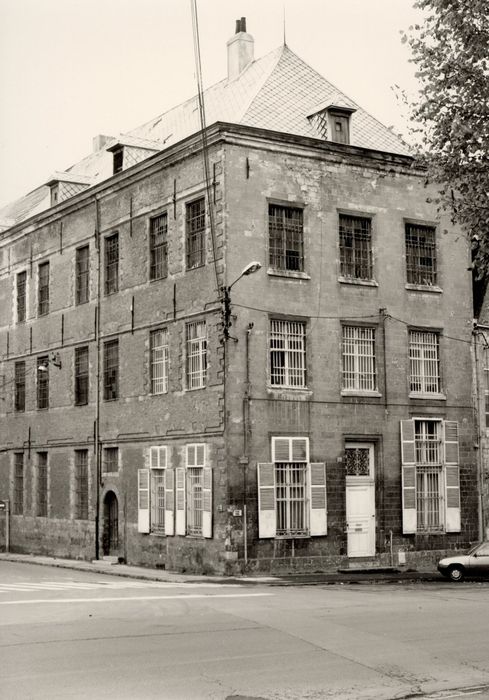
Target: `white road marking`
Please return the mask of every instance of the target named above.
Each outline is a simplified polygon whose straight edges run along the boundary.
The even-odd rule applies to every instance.
[[[214,598],[236,598],[259,597],[273,596],[275,594],[269,593],[240,593],[238,594],[204,594],[145,596],[112,597],[94,598],[49,599],[34,599],[10,601],[0,601],[0,605],[50,604],[83,603],[95,603],[118,602],[133,601],[156,600],[173,600],[177,599],[181,600]]]
[[[0,593],[5,592],[17,592],[39,590],[91,590],[141,588],[185,588],[194,587],[217,588],[222,587],[222,584],[210,583],[184,583],[180,582],[176,583],[145,580],[138,581],[78,582],[73,581],[53,582],[49,581],[0,583]]]

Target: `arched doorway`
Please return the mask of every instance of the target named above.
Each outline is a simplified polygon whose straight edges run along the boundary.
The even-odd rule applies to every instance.
[[[113,491],[109,491],[105,494],[104,501],[104,518],[103,541],[103,553],[105,556],[116,555],[118,552],[119,543],[118,524],[118,500],[116,495]]]

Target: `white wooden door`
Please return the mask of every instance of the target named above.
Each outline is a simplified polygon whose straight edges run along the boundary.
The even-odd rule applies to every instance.
[[[365,443],[348,443],[345,449],[346,489],[347,557],[369,557],[375,555],[375,492],[374,469],[374,445]]]

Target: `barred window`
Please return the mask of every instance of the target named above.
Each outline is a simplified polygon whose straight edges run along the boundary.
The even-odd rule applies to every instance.
[[[38,316],[46,315],[49,311],[49,261],[38,265]]]
[[[89,246],[87,245],[76,249],[75,274],[75,302],[77,305],[85,303],[89,301]]]
[[[23,271],[18,273],[16,279],[16,298],[17,322],[20,323],[26,321],[26,297],[27,275],[27,271]]]
[[[150,280],[155,280],[163,278],[167,276],[167,212],[156,217],[150,219]]]
[[[277,526],[276,532],[277,536],[298,536],[308,534],[306,515],[306,469],[307,465],[302,463],[275,463]]]
[[[371,280],[373,275],[372,270],[372,251],[371,228],[371,220],[367,218],[363,217],[344,215],[339,216],[340,273],[344,278],[363,280]]]
[[[167,329],[160,329],[155,331],[151,332],[150,337],[151,367],[150,365],[151,379],[151,394],[160,394],[168,392],[168,333]]]
[[[203,535],[203,489],[204,483],[203,478],[205,462],[205,444],[195,444],[187,445],[186,454],[187,519],[187,534],[199,536]]]
[[[199,321],[186,324],[186,379],[187,389],[197,389],[206,387],[207,363],[207,344],[206,325],[205,321]]]
[[[118,291],[119,285],[119,235],[117,232],[105,238],[105,247],[104,251],[105,259],[105,295],[109,295]]]
[[[105,401],[116,400],[119,396],[119,348],[118,339],[104,343],[104,392],[103,396]]]
[[[410,391],[414,393],[424,393],[437,394],[441,392],[440,364],[439,353],[439,334],[435,332],[417,331],[410,331],[409,336],[410,380]]]
[[[37,358],[37,409],[47,409],[49,406],[49,360],[48,356],[41,356]]]
[[[440,531],[444,528],[443,516],[444,512],[443,493],[442,450],[441,441],[441,422],[432,420],[415,420],[416,485],[417,531]]]
[[[14,408],[16,412],[21,412],[25,411],[25,400],[26,378],[25,361],[20,361],[15,363],[14,368]]]
[[[88,346],[84,346],[75,348],[75,384],[74,388],[75,398],[75,406],[84,405],[88,404],[89,386],[89,350]]]
[[[88,520],[88,498],[89,494],[88,473],[88,450],[75,450],[75,519]]]
[[[186,263],[187,269],[192,269],[201,266],[205,263],[205,200],[203,197],[186,205]]]
[[[13,505],[13,515],[22,515],[24,511],[24,453],[14,453],[14,482]]]
[[[407,223],[405,228],[406,250],[407,282],[413,284],[429,286],[436,285],[437,281],[437,269],[435,235],[435,227]]]
[[[119,451],[117,447],[108,447],[103,449],[103,458],[102,463],[103,473],[117,472],[119,469]]]
[[[151,531],[160,534],[165,534],[165,469],[152,469],[150,474],[151,478]]]
[[[270,357],[270,380],[272,386],[306,388],[306,360],[305,337],[305,323],[293,321],[271,320],[269,353]]]
[[[376,390],[375,334],[375,330],[371,328],[350,326],[342,326],[342,359],[343,363],[342,372],[343,380],[342,385],[344,390],[371,391]]]
[[[37,452],[37,516],[42,517],[47,517],[48,513],[48,457],[47,452]]]
[[[303,212],[301,208],[269,204],[269,238],[270,266],[276,270],[304,271],[303,237]]]

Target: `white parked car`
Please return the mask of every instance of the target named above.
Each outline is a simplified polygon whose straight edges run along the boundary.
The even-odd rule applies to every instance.
[[[444,558],[439,561],[437,567],[441,574],[453,581],[461,581],[466,577],[489,577],[489,542],[483,542],[473,547],[467,554]]]

